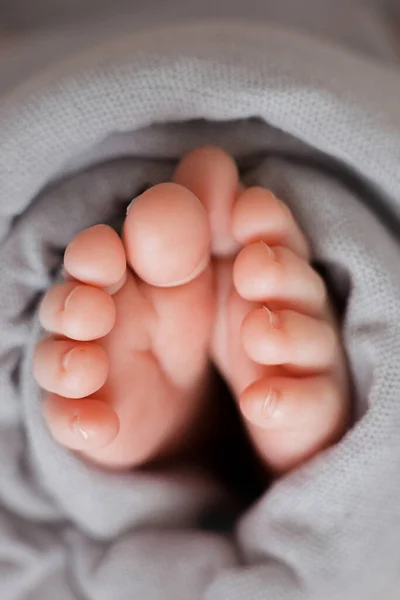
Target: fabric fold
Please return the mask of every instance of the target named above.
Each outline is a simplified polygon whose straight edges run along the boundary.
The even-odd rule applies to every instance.
[[[206,23],[165,26],[97,41],[89,48],[31,72],[29,79],[1,87],[0,102],[0,395],[0,596],[6,600],[135,598],[164,599],[344,600],[394,598],[399,584],[400,510],[400,350],[399,346],[400,282],[399,239],[400,217],[400,73],[397,68],[319,38],[271,24]],[[32,350],[41,333],[36,319],[39,297],[57,280],[65,246],[80,229],[101,222],[118,223],[131,199],[145,186],[168,180],[181,153],[203,143],[219,144],[238,158],[245,183],[267,186],[288,203],[311,240],[315,262],[323,268],[342,308],[343,337],[354,382],[355,424],[340,443],[276,483],[237,522],[231,533],[204,532],[199,524],[205,511],[226,506],[226,492],[202,473],[182,471],[112,474],[90,466],[55,444],[45,427],[40,410],[41,395],[31,375]]]

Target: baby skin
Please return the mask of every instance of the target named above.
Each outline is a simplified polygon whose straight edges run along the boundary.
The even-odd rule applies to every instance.
[[[289,209],[268,190],[256,187],[243,189],[234,160],[219,148],[203,147],[184,156],[174,174],[173,181],[157,185],[134,200],[127,214],[121,239],[108,225],[97,225],[81,232],[68,246],[64,259],[66,281],[47,291],[40,308],[40,322],[49,335],[37,345],[33,367],[36,380],[46,393],[43,411],[52,434],[59,443],[106,468],[134,468],[181,452],[204,430],[210,399],[210,364],[213,360],[237,401],[252,443],[265,465],[279,473],[287,471],[336,441],[347,426],[349,383],[339,333],[323,280],[310,264],[310,248]]]

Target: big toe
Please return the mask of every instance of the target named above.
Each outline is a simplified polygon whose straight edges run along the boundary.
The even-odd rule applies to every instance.
[[[191,151],[182,158],[174,174],[174,181],[186,187],[196,195],[205,207],[209,216],[212,242],[211,242],[213,255],[218,257],[234,255],[239,246],[232,233],[232,210],[238,194],[240,185],[237,166],[233,158],[220,148],[211,146],[204,146]]]
[[[210,258],[210,230],[206,210],[194,193],[182,186],[175,183],[164,183],[151,188],[135,199],[128,211],[124,227],[124,241],[127,257],[131,267],[144,282],[157,287],[172,287],[187,283],[196,278],[206,267]]]

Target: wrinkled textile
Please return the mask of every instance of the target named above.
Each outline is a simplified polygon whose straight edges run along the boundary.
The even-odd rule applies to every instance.
[[[88,17],[95,3],[70,3],[72,12],[85,4],[85,19],[31,30],[13,20],[20,2],[3,4],[4,37],[0,37],[0,473],[0,599],[5,600],[245,600],[395,600],[400,594],[400,75],[394,20],[379,12],[379,3],[331,2],[251,2],[246,3],[247,19],[228,2],[234,20],[207,21],[217,3],[201,3],[201,21],[175,22],[171,2],[157,12],[155,5],[139,3],[137,15],[131,5],[122,23],[100,11],[93,23]],[[58,278],[64,247],[82,227],[117,219],[134,196],[147,185],[167,180],[182,152],[202,143],[217,143],[235,155],[243,167],[243,181],[269,187],[289,204],[311,241],[315,260],[324,271],[341,308],[343,333],[354,385],[354,425],[339,444],[272,485],[226,532],[201,527],[204,512],[224,507],[229,500],[218,483],[198,472],[175,470],[146,473],[109,474],[87,465],[52,441],[40,415],[41,395],[31,377],[32,348],[40,335],[36,312],[40,296]],[[40,15],[40,0],[30,3]]]

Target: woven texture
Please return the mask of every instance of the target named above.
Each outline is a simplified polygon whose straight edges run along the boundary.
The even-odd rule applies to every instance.
[[[400,74],[382,25],[361,8],[357,44],[343,43],[340,26],[336,41],[273,25],[268,22],[168,25],[144,32],[77,33],[75,48],[69,37],[26,43],[0,60],[0,305],[0,597],[4,600],[201,600],[395,600],[400,584]],[[315,259],[322,264],[343,308],[343,336],[353,375],[356,424],[338,445],[273,485],[246,514],[241,515],[229,535],[200,529],[201,514],[227,501],[216,483],[191,472],[109,474],[87,466],[52,441],[41,418],[40,393],[31,378],[32,351],[40,333],[36,317],[38,297],[56,280],[64,246],[85,226],[113,220],[144,185],[166,180],[183,151],[202,143],[217,143],[247,162],[245,181],[267,186],[288,203],[311,240]],[[346,9],[355,18],[358,6],[346,2]]]

